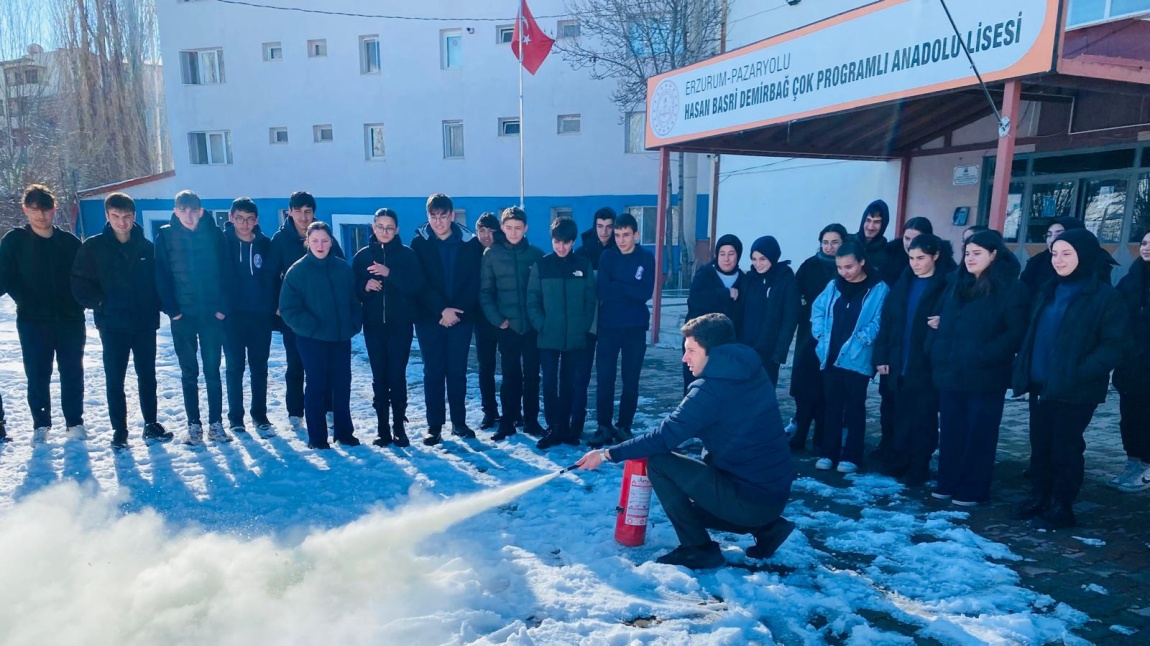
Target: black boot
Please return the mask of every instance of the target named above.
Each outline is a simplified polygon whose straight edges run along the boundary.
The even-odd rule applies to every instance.
[[[166,442],[170,441],[174,438],[174,434],[167,431],[160,423],[150,423],[145,426],[143,437],[146,442]]]
[[[1015,507],[1013,511],[1013,518],[1022,521],[1034,519],[1039,516],[1046,510],[1049,502],[1047,496],[1032,493],[1029,497]]]
[[[427,446],[434,446],[440,444],[441,440],[442,428],[441,426],[429,426],[428,430],[428,434],[423,440],[423,444]]]
[[[487,430],[495,427],[499,424],[500,417],[497,413],[485,412],[480,425],[480,429]]]
[[[114,450],[120,450],[128,448],[128,431],[125,429],[122,430],[118,429],[114,431],[111,446]]]
[[[516,428],[513,423],[503,422],[501,421],[497,432],[491,437],[495,441],[501,441],[506,439],[517,433]]]
[[[390,426],[387,420],[384,419],[379,421],[377,428],[377,433],[378,437],[372,441],[373,446],[384,447],[389,445],[393,442]]]
[[[612,444],[617,432],[613,426],[600,424],[597,430],[592,436],[588,443],[591,448],[600,448]]]
[[[657,558],[655,562],[665,564],[678,565],[693,569],[711,569],[719,567],[725,563],[719,544],[711,541],[703,545],[697,546],[681,546]]]
[[[1031,522],[1036,529],[1044,529],[1049,531],[1074,527],[1076,524],[1076,520],[1073,510],[1072,504],[1056,500],[1051,502],[1041,514]]]
[[[752,533],[757,543],[745,551],[747,558],[760,559],[770,558],[795,529],[795,523],[782,517]]]
[[[8,437],[6,431],[6,423],[4,420],[0,420],[0,443],[7,442],[11,441],[11,438]]]
[[[399,448],[405,448],[410,446],[410,439],[406,433],[404,423],[397,422],[392,432],[393,441],[395,446]]]
[[[548,432],[541,426],[537,420],[528,420],[524,427],[524,432],[528,435],[535,437],[541,438]]]
[[[452,429],[454,435],[460,438],[468,439],[472,439],[476,437],[474,430],[469,427],[466,423],[454,424],[453,422]]]
[[[555,429],[547,429],[543,437],[536,443],[536,448],[540,450],[546,450],[559,445],[563,443],[563,432]]]

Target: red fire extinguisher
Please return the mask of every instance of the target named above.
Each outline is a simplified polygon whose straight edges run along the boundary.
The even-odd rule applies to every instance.
[[[625,546],[634,547],[642,545],[645,541],[652,489],[650,481],[647,476],[647,458],[625,461],[620,499],[617,508],[617,519],[615,531],[615,540]]]

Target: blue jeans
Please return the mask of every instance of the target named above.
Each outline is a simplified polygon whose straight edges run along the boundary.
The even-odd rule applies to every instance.
[[[220,374],[223,338],[223,321],[210,314],[199,318],[185,315],[171,322],[172,337],[181,373],[181,380],[186,416],[189,424],[201,424],[198,382],[200,366],[196,356],[198,351],[203,364],[203,371],[208,397],[209,423],[222,422],[222,385]]]
[[[254,312],[233,312],[224,322],[225,331],[224,348],[227,365],[225,372],[228,396],[228,420],[232,425],[242,425],[244,420],[243,376],[246,364],[250,373],[251,389],[251,418],[255,424],[267,424],[267,400],[268,366],[272,333],[272,320],[270,314]]]

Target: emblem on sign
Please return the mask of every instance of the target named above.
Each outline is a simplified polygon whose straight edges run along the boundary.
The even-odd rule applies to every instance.
[[[677,119],[679,108],[679,91],[674,81],[668,79],[662,81],[657,87],[652,97],[650,105],[651,130],[660,137],[665,137],[674,129]]]

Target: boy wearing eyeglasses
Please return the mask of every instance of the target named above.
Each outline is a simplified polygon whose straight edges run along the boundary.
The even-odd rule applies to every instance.
[[[246,362],[250,374],[251,392],[250,416],[261,438],[277,435],[267,416],[268,364],[274,318],[277,306],[275,270],[268,261],[272,246],[271,239],[260,231],[257,205],[250,198],[241,197],[233,200],[225,230],[227,254],[225,262],[232,278],[231,313],[224,321],[224,351],[226,359],[226,380],[228,399],[228,422],[232,433],[245,433],[243,376]]]

